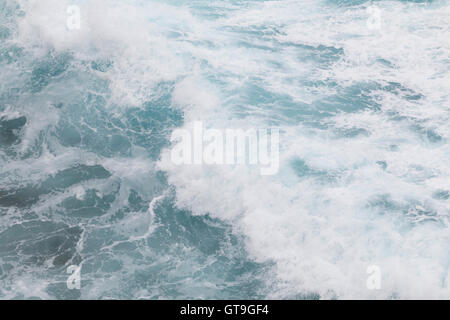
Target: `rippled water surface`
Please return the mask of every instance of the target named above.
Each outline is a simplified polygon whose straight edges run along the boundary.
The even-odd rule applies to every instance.
[[[87,299],[160,299],[201,298],[205,299],[298,298],[450,298],[450,1],[287,0],[283,1],[217,0],[0,0],[0,299]],[[280,128],[280,169],[277,175],[261,176],[257,168],[246,166],[175,166],[170,159],[170,134],[197,119],[214,128]],[[382,275],[381,290],[367,290],[367,266],[379,266]],[[67,289],[67,266],[81,266],[81,290]],[[80,30],[67,29],[67,7],[76,4],[81,12]],[[373,12],[379,12],[379,24],[373,26]]]

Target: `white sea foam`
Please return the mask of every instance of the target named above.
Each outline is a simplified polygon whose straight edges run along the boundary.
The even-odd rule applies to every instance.
[[[247,49],[238,57],[225,59],[217,68],[245,77],[261,75],[264,84],[275,92],[291,93],[297,101],[317,101],[336,90],[332,88],[317,89],[315,96],[287,80],[310,70],[309,79],[331,79],[344,86],[360,83],[397,83],[424,97],[420,101],[406,100],[403,94],[381,89],[375,93],[382,111],[366,109],[352,113],[339,113],[323,122],[334,128],[363,128],[370,134],[349,139],[332,132],[308,128],[301,124],[282,127],[281,171],[276,177],[261,177],[249,168],[184,167],[171,165],[168,153],[163,154],[160,167],[169,172],[169,182],[177,187],[177,200],[180,207],[188,208],[196,214],[209,214],[232,222],[237,232],[246,234],[248,251],[259,261],[275,261],[281,285],[272,297],[292,296],[301,293],[319,293],[322,298],[449,298],[448,281],[448,240],[450,204],[431,195],[437,190],[450,188],[448,105],[449,5],[443,2],[429,6],[390,2],[379,2],[383,20],[382,29],[376,33],[366,29],[366,7],[325,9],[320,3],[305,5],[289,1],[268,3],[237,12],[230,18],[219,21],[225,26],[255,28],[269,25],[282,30],[275,38],[284,43],[342,48],[344,55],[326,68],[317,68],[305,61],[295,59],[295,51],[286,50],[273,55],[254,49]],[[378,265],[382,273],[381,289],[372,291],[366,287],[368,265]],[[205,114],[201,103],[185,110],[189,119],[200,117],[213,123],[217,121],[215,113]],[[302,159],[309,170],[317,174],[297,177],[291,166],[292,159]],[[425,132],[435,131],[443,140],[434,144],[410,126],[423,124]],[[285,66],[282,71],[265,72],[272,57]],[[201,100],[202,92],[189,92],[191,101]],[[259,64],[253,69],[246,59],[247,55]],[[230,67],[233,63],[242,64],[242,73]],[[258,123],[264,110],[249,119]],[[225,48],[219,48],[216,58],[223,59]],[[225,124],[242,122],[237,117],[229,121],[221,119]],[[397,113],[401,119],[395,121],[390,113]],[[389,61],[389,67],[379,61]]]
[[[100,75],[109,81],[113,105],[140,106],[153,92],[156,85],[165,81],[176,83],[172,96],[172,108],[182,108],[186,122],[201,120],[211,127],[232,128],[264,127],[273,120],[281,127],[280,173],[276,176],[262,177],[256,168],[219,166],[174,166],[170,159],[170,148],[163,151],[158,167],[168,173],[168,180],[176,189],[178,207],[190,209],[194,215],[210,214],[233,224],[236,233],[245,235],[247,252],[258,262],[275,262],[277,287],[269,297],[277,298],[317,292],[323,298],[449,298],[449,201],[433,196],[439,190],[450,189],[449,104],[450,5],[446,1],[424,4],[384,1],[377,2],[382,18],[381,30],[367,30],[367,3],[354,7],[335,6],[331,1],[275,1],[249,3],[245,8],[224,4],[225,13],[218,19],[202,17],[185,6],[166,5],[155,1],[75,1],[82,13],[81,30],[69,32],[66,28],[66,7],[74,1],[58,0],[22,1],[26,17],[20,21],[16,41],[40,58],[50,50],[73,53],[77,58],[112,60],[112,69]],[[332,116],[316,121],[329,129],[323,130],[309,126],[295,117],[303,110],[291,109],[280,101],[265,101],[262,92],[249,99],[248,86],[255,83],[272,93],[299,104],[311,105],[339,92],[337,88],[377,83],[380,87],[369,94],[378,104],[378,110],[363,107],[353,112],[331,110]],[[44,175],[70,165],[77,155],[75,150],[55,156],[46,149],[39,160],[10,162],[2,170],[22,169],[24,173]],[[155,170],[140,157],[132,162],[117,158],[103,162],[105,168],[126,180],[129,185],[145,193],[146,185],[139,173]],[[34,113],[31,103],[22,110],[30,118],[21,147],[26,150],[42,130],[58,121],[60,115],[42,101],[38,101],[42,114]],[[372,291],[366,288],[367,268],[370,264],[379,266],[382,274],[381,289]],[[131,219],[121,230],[125,233],[144,221],[146,230],[152,230],[147,215]],[[329,48],[329,56],[307,56],[305,46],[313,50],[321,46]],[[349,138],[339,132],[353,129],[364,130],[368,133]],[[303,169],[296,169],[292,162],[302,160]],[[399,86],[391,90],[381,87],[393,83]],[[37,285],[35,295],[47,297]],[[116,202],[124,201],[126,195],[121,193]],[[89,295],[95,296],[99,288],[93,288]],[[72,193],[81,197],[79,186]],[[336,85],[320,85],[322,80]],[[115,286],[113,279],[106,286]],[[18,291],[25,291],[18,282]],[[408,98],[420,94],[420,99]]]

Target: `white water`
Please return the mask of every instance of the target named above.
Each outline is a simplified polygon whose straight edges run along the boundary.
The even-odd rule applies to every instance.
[[[281,130],[280,173],[275,176],[260,176],[258,168],[222,166],[175,166],[170,160],[170,148],[164,149],[156,166],[168,174],[168,181],[176,190],[176,205],[196,215],[209,215],[232,225],[234,233],[242,235],[250,258],[262,263],[274,263],[275,268],[270,276],[273,286],[268,298],[296,297],[306,294],[318,294],[322,298],[449,298],[450,202],[448,195],[450,188],[450,40],[450,3],[446,1],[421,2],[377,1],[382,20],[380,30],[370,30],[367,25],[369,1],[329,1],[112,1],[20,0],[26,15],[18,22],[12,42],[22,47],[38,60],[52,50],[57,53],[71,52],[76,59],[71,68],[77,71],[85,60],[113,62],[110,71],[95,75],[109,84],[107,90],[100,88],[95,93],[105,97],[110,112],[118,115],[159,95],[158,83],[174,82],[170,107],[183,111],[185,124],[198,119],[213,128],[238,128],[278,126]],[[23,153],[31,148],[42,131],[58,122],[60,115],[46,102],[53,95],[69,102],[80,88],[71,86],[70,76],[65,85],[55,84],[43,94],[30,97],[20,110],[30,121],[19,149]],[[139,190],[149,188],[139,172],[153,172],[153,163],[138,146],[133,149],[134,160],[118,158],[99,161],[111,172]],[[43,176],[63,168],[81,154],[65,150],[56,155],[45,152],[40,159],[6,163],[4,167],[29,176],[28,164],[32,163],[34,176]],[[66,28],[66,7],[73,3],[79,4],[82,14],[81,30],[68,32]],[[380,266],[382,276],[381,290],[368,290],[366,268],[371,265]],[[0,76],[4,88],[12,87],[26,76],[5,67]],[[98,159],[89,152],[82,152],[82,159]],[[149,216],[140,217],[149,231]],[[5,109],[9,115],[16,110]]]

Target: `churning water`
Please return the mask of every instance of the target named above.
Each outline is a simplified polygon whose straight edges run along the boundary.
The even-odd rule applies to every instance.
[[[450,1],[285,0],[281,1],[229,0],[0,0],[0,298],[84,299],[233,298],[450,298]],[[176,166],[170,159],[170,133],[196,120],[214,128],[280,128],[280,167],[277,175],[263,176],[252,166]],[[67,288],[67,267],[72,265],[81,266],[81,290]],[[368,266],[377,266],[382,276],[379,290],[370,290],[366,284]],[[80,8],[80,28],[68,28],[68,6]]]

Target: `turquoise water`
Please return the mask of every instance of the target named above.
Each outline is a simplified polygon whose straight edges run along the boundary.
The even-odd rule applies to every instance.
[[[450,1],[254,1],[51,0],[1,0],[0,13],[0,299],[243,299],[450,298],[449,268],[450,260],[450,124]],[[261,176],[257,168],[246,166],[175,166],[170,159],[170,136],[174,129],[186,127],[194,120],[214,128],[280,128],[280,169],[277,175]],[[68,265],[81,266],[81,289],[69,289],[66,283]],[[381,272],[381,286],[377,291],[367,288],[367,266],[377,265]],[[80,29],[67,28],[68,5],[80,6]]]

